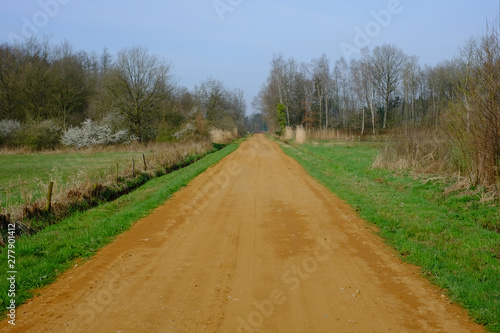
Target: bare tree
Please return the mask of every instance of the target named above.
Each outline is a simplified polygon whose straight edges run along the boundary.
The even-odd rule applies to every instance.
[[[286,106],[287,124],[291,125],[291,113],[298,110],[291,110],[293,101],[292,101],[296,84],[297,73],[299,72],[299,66],[295,59],[292,58],[285,60],[282,54],[275,55],[271,64],[271,74],[268,80],[271,90],[277,92],[278,102]]]
[[[291,115],[291,121],[290,125],[294,126],[303,124],[307,127],[317,126],[318,120],[313,109],[314,89],[314,83],[311,77],[311,72],[309,64],[301,62],[299,70],[294,74],[294,84],[290,103],[292,112]]]
[[[449,121],[450,132],[463,151],[466,160],[470,161],[469,172],[472,182],[476,184],[494,185],[497,190],[500,183],[500,20],[492,26],[488,26],[486,32],[480,37],[471,41],[463,51],[462,66],[465,70],[465,74],[460,84],[461,98],[457,98],[459,102],[453,104],[452,113],[455,117]]]
[[[374,78],[378,88],[379,92],[384,98],[384,110],[383,129],[387,128],[387,117],[390,104],[391,96],[397,88],[402,78],[404,68],[405,68],[407,57],[402,50],[395,47],[395,46],[385,44],[382,46],[376,47],[373,52],[373,56],[372,57],[374,70],[373,71]]]
[[[195,93],[202,107],[205,111],[206,117],[208,120],[216,123],[222,120],[229,110],[229,102],[228,104],[229,93],[222,82],[210,76],[206,81],[202,82],[199,86],[195,87]]]
[[[355,91],[359,100],[363,101],[365,106],[363,107],[362,114],[362,134],[364,134],[365,126],[365,109],[371,110],[370,111],[373,135],[375,135],[375,114],[374,107],[375,89],[373,75],[373,67],[370,52],[366,48],[361,51],[363,55],[361,59],[352,61],[351,66],[351,74]]]
[[[268,83],[262,84],[262,86],[258,94],[254,98],[252,102],[252,106],[256,109],[261,111],[262,117],[266,124],[268,129],[273,132],[279,129],[279,123],[276,110],[279,103],[280,105],[278,94],[274,93],[273,88],[275,88]]]
[[[351,91],[351,80],[349,71],[349,67],[347,63],[343,57],[336,61],[334,69],[334,78],[337,90],[337,98],[338,110],[340,118],[341,123],[344,128],[348,128],[349,113],[351,109],[352,100]]]
[[[113,61],[113,57],[109,52],[107,48],[105,47],[103,50],[102,54],[100,55],[99,64],[100,72],[103,74],[107,73],[107,72],[111,67],[112,69]]]
[[[299,82],[302,78],[303,74],[299,69],[299,65],[293,58],[289,59],[285,59],[281,54],[274,55],[271,64],[271,69],[267,81],[263,84],[259,93],[254,99],[252,105],[261,111],[267,123],[269,129],[278,129],[278,123],[276,111],[278,104],[284,104],[286,113],[286,121],[287,125],[291,125],[300,120],[300,113],[302,109],[302,100],[299,100],[300,92],[303,87]]]
[[[405,101],[405,108],[407,115],[404,123],[408,123],[412,126],[414,126],[416,122],[415,102],[416,102],[420,82],[422,77],[420,65],[418,63],[418,57],[414,56],[408,58],[404,71],[403,78],[403,82]]]
[[[229,92],[229,110],[230,114],[234,121],[236,126],[241,130],[243,129],[246,111],[246,102],[244,96],[244,92],[239,89],[235,89]]]
[[[330,68],[330,64],[329,60],[324,53],[321,57],[312,61],[313,69],[313,80],[315,89],[315,93],[317,97],[319,105],[319,122],[321,128],[324,125],[327,129],[329,125],[329,102],[331,83]]]
[[[107,83],[107,89],[109,94],[112,99],[111,104],[115,109],[122,113],[127,117],[132,133],[138,137],[141,142],[149,139],[153,136],[152,129],[154,122],[165,102],[172,90],[170,82],[170,65],[167,64],[157,56],[150,55],[146,49],[141,47],[134,47],[119,52],[114,70]]]
[[[428,125],[432,126],[438,131],[441,116],[448,107],[450,103],[454,100],[457,93],[457,85],[460,75],[458,74],[461,70],[456,62],[445,61],[432,68],[427,68],[426,78],[427,82],[426,84],[429,94],[428,101],[431,106],[431,114],[427,117],[429,118]]]
[[[60,49],[55,50],[60,53],[57,58],[51,63],[51,74],[55,91],[53,95],[55,116],[65,129],[69,125],[79,124],[84,121],[84,114],[87,109],[89,100],[93,91],[95,72],[91,70],[93,69],[92,60],[88,54],[84,53],[75,53],[69,43],[64,43]]]

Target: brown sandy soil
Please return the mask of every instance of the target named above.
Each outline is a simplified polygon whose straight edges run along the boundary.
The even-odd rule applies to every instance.
[[[130,231],[123,234],[89,261],[63,274],[56,282],[40,291],[40,295],[18,309],[17,324],[14,329],[4,321],[0,328],[2,332],[282,332],[481,332],[483,328],[470,322],[463,310],[453,305],[435,288],[420,276],[417,267],[402,263],[374,233],[374,228],[358,218],[351,208],[310,177],[299,164],[284,154],[277,145],[261,135],[256,135],[242,144],[238,150],[194,180],[150,216],[137,222]]]

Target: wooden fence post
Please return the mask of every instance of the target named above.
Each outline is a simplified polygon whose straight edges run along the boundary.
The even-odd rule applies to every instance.
[[[117,162],[116,167],[116,183],[120,182],[119,181],[119,165]]]
[[[54,183],[51,181],[49,183],[47,195],[46,201],[47,199],[46,207],[46,211],[50,213],[51,207],[51,203],[53,187]]]
[[[132,172],[134,179],[135,177],[135,162],[133,158],[132,159]]]
[[[145,154],[141,155],[143,156],[144,168],[145,172],[147,170],[147,166],[145,156]]]

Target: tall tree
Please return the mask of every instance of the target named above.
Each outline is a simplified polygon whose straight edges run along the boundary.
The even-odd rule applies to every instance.
[[[336,86],[336,100],[338,107],[339,117],[340,123],[343,128],[347,128],[351,109],[351,103],[352,99],[351,92],[351,82],[350,78],[349,67],[347,63],[343,57],[336,61],[334,69],[334,78]]]
[[[420,83],[422,79],[422,75],[420,66],[418,62],[418,57],[412,56],[413,57],[408,57],[404,71],[402,79],[403,83],[405,106],[405,117],[404,122],[409,124],[410,126],[414,126],[416,122],[416,101]]]
[[[93,90],[93,80],[90,80],[92,73],[90,69],[91,65],[87,64],[88,59],[86,54],[74,54],[70,48],[67,52],[62,53],[60,58],[54,61],[51,67],[51,74],[55,85],[54,89],[55,115],[65,128],[69,125],[75,125],[81,123],[84,119],[84,115],[88,105],[89,99]]]
[[[319,59],[313,59],[312,63],[313,69],[313,79],[316,98],[317,96],[319,111],[319,121],[320,127],[329,127],[329,106],[331,82],[330,69],[330,61],[324,53]]]
[[[153,123],[157,120],[162,109],[172,90],[172,86],[170,80],[170,65],[155,55],[150,55],[146,49],[141,47],[133,47],[119,52],[113,73],[109,77],[107,84],[108,97],[112,98],[111,103],[114,109],[122,113],[127,118],[132,133],[137,136],[140,141],[145,141],[150,139],[154,136],[153,129]]]
[[[216,79],[212,77],[210,77],[199,85],[199,86],[195,87],[195,93],[203,109],[204,109],[206,118],[210,121],[216,123],[221,121],[228,113],[230,107],[228,102],[229,94],[222,81]]]
[[[387,118],[389,110],[391,97],[398,87],[402,78],[407,59],[407,57],[403,51],[392,45],[383,44],[384,45],[376,47],[373,52],[373,62],[374,70],[373,72],[375,81],[377,85],[378,89],[384,100],[384,109],[383,128],[387,129]]]
[[[464,73],[459,86],[461,95],[452,105],[451,122],[449,119],[449,126],[452,136],[459,145],[470,163],[468,167],[471,179],[475,184],[493,185],[498,192],[500,184],[500,19],[492,26],[488,26],[486,32],[481,36],[471,41],[462,52],[462,66]]]
[[[21,109],[20,100],[21,98],[19,88],[20,83],[19,81],[20,75],[23,67],[19,50],[6,44],[4,45],[0,45],[0,119],[7,119],[24,120],[25,116]]]

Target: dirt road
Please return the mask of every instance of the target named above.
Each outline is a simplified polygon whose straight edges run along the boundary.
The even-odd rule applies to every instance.
[[[18,309],[17,326],[13,329],[3,321],[0,331],[25,332],[259,332],[454,332],[482,332],[482,328],[468,321],[464,312],[447,301],[440,292],[419,276],[416,267],[401,263],[373,232],[373,228],[357,218],[352,209],[311,178],[295,161],[285,155],[276,144],[257,134],[242,144],[238,150],[197,178],[151,215],[135,224],[133,228],[101,251],[91,260],[63,274],[57,282],[42,290],[40,295]]]

